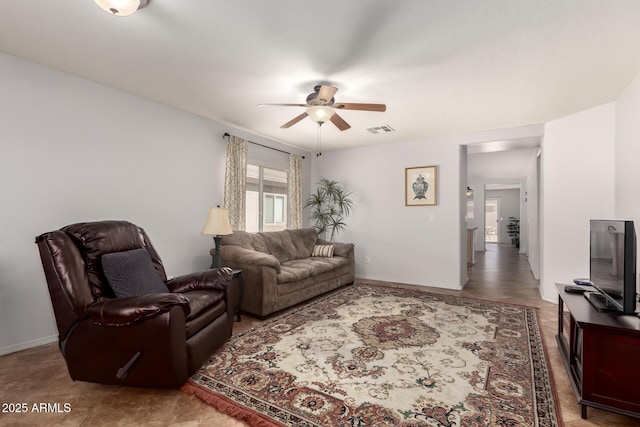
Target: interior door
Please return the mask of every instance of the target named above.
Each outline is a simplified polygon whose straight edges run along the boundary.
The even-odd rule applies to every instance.
[[[499,199],[489,198],[485,200],[485,242],[490,243],[499,243]]]

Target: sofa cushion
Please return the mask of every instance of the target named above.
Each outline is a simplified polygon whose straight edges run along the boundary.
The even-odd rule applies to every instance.
[[[280,273],[278,273],[276,278],[277,284],[289,283],[298,281],[303,280],[311,276],[311,269],[306,266],[302,266],[282,265]]]
[[[297,251],[291,259],[302,259],[310,257],[317,242],[318,238],[317,231],[313,228],[301,228],[299,229],[287,230],[291,235]]]
[[[302,259],[310,257],[317,240],[317,232],[312,228],[286,230],[275,232],[268,232],[258,233],[258,235],[263,237],[268,252],[276,257],[281,263],[291,260]]]
[[[293,241],[290,234],[285,231],[259,233],[264,239],[268,252],[277,258],[281,263],[292,259],[293,253],[295,250]]]
[[[254,250],[265,253],[270,254],[270,252],[267,246],[263,233],[256,233],[252,235],[252,240],[254,248]]]
[[[170,291],[161,279],[155,268],[147,249],[142,248],[125,251],[105,254],[101,257],[103,271],[109,285],[117,297],[128,297],[158,293],[169,293]]]
[[[221,242],[221,245],[232,245],[239,246],[245,249],[256,250],[253,245],[254,235],[253,233],[249,233],[245,231],[239,230],[234,230],[232,234],[224,236]]]
[[[284,262],[290,260],[307,258],[311,256],[318,237],[315,228],[298,229],[269,232],[251,233],[244,231],[234,231],[233,234],[225,236],[222,240],[222,246],[238,246],[244,249],[252,250],[273,255],[280,262]]]
[[[282,263],[281,267],[281,271],[277,276],[277,283],[280,284],[303,280],[309,277],[313,277],[336,269],[349,263],[348,258],[338,257],[317,257],[315,258],[309,258],[301,260],[293,260]]]
[[[270,253],[264,241],[264,238],[261,233],[252,233],[240,230],[234,230],[233,234],[225,235],[221,242],[221,246],[238,246],[245,249],[266,253]]]

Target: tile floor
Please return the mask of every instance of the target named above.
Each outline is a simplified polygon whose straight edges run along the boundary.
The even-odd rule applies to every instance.
[[[0,402],[4,405],[27,403],[28,413],[0,413],[0,426],[130,426],[134,425],[157,426],[196,426],[239,427],[245,424],[216,411],[196,398],[175,390],[159,390],[119,387],[70,381],[64,361],[54,343],[0,357]],[[544,342],[549,356],[551,374],[557,390],[561,417],[566,427],[593,426],[640,426],[640,420],[590,408],[587,421],[580,418],[580,409],[576,401],[555,342],[557,305],[540,300],[537,281],[532,277],[526,258],[510,246],[489,245],[487,253],[477,252],[477,263],[469,269],[470,280],[462,291],[448,291],[435,288],[421,288],[427,290],[477,298],[511,302],[538,307],[539,319]],[[66,402],[70,408],[69,412],[34,412],[33,403],[57,404],[62,411]],[[255,326],[261,321],[244,314],[241,322],[234,325],[236,332]]]

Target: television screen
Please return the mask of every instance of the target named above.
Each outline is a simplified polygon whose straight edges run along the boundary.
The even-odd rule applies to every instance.
[[[599,290],[605,300],[606,308],[625,312],[629,312],[629,307],[632,302],[635,310],[635,233],[632,221],[600,220],[591,220],[590,227],[590,280],[595,288]]]

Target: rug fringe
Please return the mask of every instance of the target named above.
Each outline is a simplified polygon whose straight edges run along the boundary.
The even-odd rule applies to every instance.
[[[556,412],[557,424],[560,427],[564,427],[564,421],[562,415],[561,407],[556,385],[556,377],[557,373],[550,361],[549,350],[542,334],[542,327],[539,307],[535,307],[536,321],[542,344],[542,348],[546,364],[549,371],[549,379],[552,383],[552,388],[551,386],[553,400]]]
[[[272,420],[257,412],[243,406],[221,395],[212,392],[188,381],[181,387],[181,391],[195,396],[204,402],[212,406],[219,411],[223,413],[246,423],[252,427],[288,427],[283,424]]]

